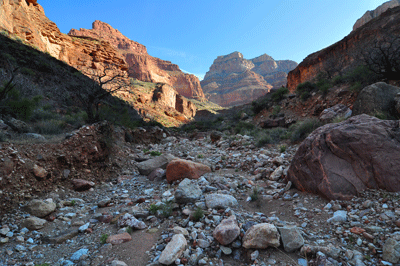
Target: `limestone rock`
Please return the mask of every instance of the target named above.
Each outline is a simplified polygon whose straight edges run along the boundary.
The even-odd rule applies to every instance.
[[[175,159],[170,162],[167,167],[166,172],[166,177],[168,182],[170,183],[174,181],[181,180],[185,178],[192,179],[196,179],[200,178],[203,174],[211,172],[211,171],[210,167],[203,164],[181,159]]]
[[[265,249],[269,247],[280,247],[280,236],[276,227],[273,224],[263,223],[262,224],[258,224],[251,227],[245,234],[243,238],[243,247],[247,249],[253,248],[256,249]]]
[[[319,119],[323,122],[331,122],[336,118],[347,118],[351,116],[352,112],[352,110],[346,106],[342,104],[338,104],[330,108],[325,109],[320,115]]]
[[[226,246],[233,242],[240,234],[240,229],[237,223],[236,217],[233,215],[228,218],[221,221],[221,222],[215,229],[213,233],[213,237],[222,245]]]
[[[176,159],[173,155],[167,154],[163,154],[163,155],[155,157],[155,158],[136,164],[141,175],[148,175],[153,171],[158,168],[166,169],[167,165],[173,160]]]
[[[396,105],[395,98],[400,91],[400,88],[395,86],[389,85],[383,82],[379,82],[366,87],[359,93],[359,94],[354,104],[353,111],[353,115],[358,115],[363,114],[374,115],[378,113],[389,114],[393,111],[393,107]]]
[[[185,238],[182,234],[177,234],[172,237],[172,239],[167,245],[161,254],[159,261],[162,264],[166,265],[170,265],[175,262],[175,260],[179,258],[185,249],[187,245],[187,242]]]
[[[134,229],[137,229],[142,230],[146,228],[146,226],[144,222],[137,220],[133,215],[126,213],[128,214],[122,215],[124,216],[119,217],[118,222],[118,226],[121,227],[126,227],[128,226]]]
[[[22,224],[21,226],[24,227],[28,228],[30,230],[38,230],[43,228],[47,222],[46,220],[35,217],[30,217],[26,219],[25,219]]]
[[[186,178],[179,184],[176,191],[175,192],[175,198],[177,203],[185,203],[194,202],[201,197],[202,193],[202,191],[199,186],[198,186],[196,181],[192,180]]]
[[[237,200],[233,196],[224,194],[207,194],[205,197],[206,202],[206,206],[209,208],[215,209],[220,208],[225,208],[237,206],[238,204]]]
[[[319,194],[329,199],[348,199],[366,189],[383,189],[389,191],[400,191],[400,158],[398,154],[400,143],[399,121],[380,120],[366,115],[359,115],[340,123],[326,125],[315,130],[300,146],[292,162],[288,172],[288,178],[299,190]]]
[[[304,244],[304,240],[298,228],[294,227],[278,227],[278,228],[283,245],[285,251],[289,253],[293,252],[301,248]]]
[[[34,199],[27,204],[26,207],[27,212],[37,217],[41,218],[46,216],[55,211],[56,207],[56,205],[53,201],[49,199],[44,201],[45,200],[42,200]]]
[[[400,261],[400,242],[399,242],[392,238],[388,238],[390,239],[387,239],[383,247],[383,259],[388,262],[396,264],[397,263]]]
[[[282,176],[284,172],[284,168],[282,165],[280,166],[272,173],[271,174],[269,178],[270,180],[275,181],[279,180]]]

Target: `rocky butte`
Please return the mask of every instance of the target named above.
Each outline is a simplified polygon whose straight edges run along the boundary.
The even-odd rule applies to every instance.
[[[204,91],[209,100],[225,107],[239,105],[248,103],[263,96],[268,93],[271,89],[286,85],[287,73],[298,65],[296,62],[288,60],[276,61],[270,56],[265,54],[250,60],[245,59],[240,52],[235,52],[225,56],[219,56],[213,63],[201,84]]]
[[[400,32],[400,27],[398,26],[400,22],[400,6],[395,5],[400,1],[391,1],[379,7],[374,11],[370,11],[354,25],[354,30],[347,36],[340,41],[326,48],[308,56],[293,70],[288,75],[288,87],[290,91],[295,91],[298,85],[303,82],[313,80],[326,66],[333,65],[339,66],[342,70],[351,67],[357,63],[356,56],[361,50],[372,46],[377,37],[382,38],[392,36],[398,36]],[[371,15],[378,16],[373,19],[368,19],[365,17]],[[390,8],[386,8],[393,5],[396,7]]]
[[[171,63],[149,55],[145,46],[129,39],[116,29],[112,28],[109,24],[96,20],[92,25],[92,29],[71,29],[68,36],[91,38],[108,42],[118,51],[125,60],[129,66],[128,73],[130,77],[143,81],[157,83],[164,83],[170,85],[181,95],[190,98],[195,98],[201,100],[205,98],[204,94],[201,88],[199,79],[195,76],[191,74],[187,74],[182,72],[177,65]]]

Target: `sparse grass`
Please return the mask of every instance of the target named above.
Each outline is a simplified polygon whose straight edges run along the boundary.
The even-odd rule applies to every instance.
[[[256,187],[254,187],[251,195],[250,196],[251,201],[253,202],[258,200],[259,198],[259,189]]]
[[[46,135],[54,135],[63,133],[66,127],[66,123],[64,121],[60,120],[50,119],[52,120],[45,120],[39,121],[34,123],[33,127],[35,132]]]
[[[197,158],[201,159],[205,157],[204,156],[203,154],[198,154]]]
[[[281,145],[279,148],[281,153],[284,153],[286,151],[287,147],[286,145]]]
[[[276,92],[271,93],[271,100],[275,102],[279,102],[285,98],[285,94],[286,96],[289,92],[288,88],[284,87],[279,88]]]
[[[198,207],[195,212],[194,212],[192,216],[194,221],[199,221],[204,215],[204,211],[199,207]]]
[[[281,110],[281,106],[277,105],[276,105],[273,107],[272,114],[273,115],[275,116],[279,114]]]
[[[133,232],[133,231],[132,227],[128,226],[126,229],[126,231],[128,234],[132,234]]]
[[[162,216],[164,216],[166,218],[171,216],[173,209],[173,201],[166,201],[166,203],[165,201],[161,207],[161,212]]]
[[[160,210],[161,207],[156,205],[157,204],[151,204],[149,208],[149,212],[154,215],[155,214],[156,214],[158,210]]]
[[[304,140],[309,134],[322,125],[322,123],[317,118],[313,118],[311,119],[307,119],[301,122],[296,123],[296,124],[291,126],[289,130],[292,132],[290,137],[292,142],[299,142]]]
[[[75,206],[76,204],[76,200],[72,200],[71,202],[71,206]]]
[[[158,151],[150,151],[150,155],[153,156],[158,156],[162,155],[162,153]]]
[[[100,238],[100,242],[101,244],[105,244],[109,236],[108,234],[103,234]]]

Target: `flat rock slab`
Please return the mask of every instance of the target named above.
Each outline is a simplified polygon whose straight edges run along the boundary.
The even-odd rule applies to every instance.
[[[127,242],[131,241],[132,239],[131,235],[128,233],[122,233],[124,234],[119,234],[111,236],[109,236],[106,241],[106,242],[111,244],[114,245],[118,245]]]
[[[173,160],[177,158],[170,154],[166,154],[164,155],[158,156],[152,159],[147,160],[136,164],[141,175],[145,175],[147,176],[151,173],[158,168],[165,169],[166,169],[167,165]]]
[[[382,120],[364,114],[352,117],[342,123],[329,124],[319,128],[312,133],[303,141],[291,163],[288,173],[288,178],[299,190],[319,194],[329,199],[349,199],[367,189],[382,189],[393,192],[400,191],[400,136],[399,121]]]
[[[209,208],[215,209],[219,208],[223,208],[225,209],[229,207],[233,207],[238,205],[238,201],[233,196],[224,194],[207,194],[205,197],[206,202],[206,206]]]

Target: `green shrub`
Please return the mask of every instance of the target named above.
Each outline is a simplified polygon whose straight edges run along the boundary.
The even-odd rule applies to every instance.
[[[254,186],[252,194],[250,196],[250,200],[253,201],[257,201],[259,198],[259,190],[256,186],[255,188]]]
[[[290,131],[292,131],[291,138],[292,142],[298,142],[304,140],[309,134],[322,125],[322,124],[318,119],[314,118],[312,119],[307,119],[303,121],[291,126]]]
[[[151,151],[150,154],[152,156],[160,156],[162,153],[158,151]]]
[[[161,207],[157,205],[153,204],[151,204],[149,208],[149,212],[154,215],[155,214],[156,214],[158,210],[160,210]]]
[[[161,207],[161,214],[166,218],[171,216],[172,215],[173,207],[173,201],[166,201],[166,203],[165,201]]]
[[[259,100],[255,101],[252,102],[252,110],[254,114],[257,114],[261,112],[262,110],[270,108],[270,107],[272,104],[270,100],[270,96],[267,94],[265,97]]]
[[[307,98],[311,97],[311,92],[312,92],[318,89],[317,88],[316,84],[312,83],[308,81],[303,83],[302,83],[297,86],[296,92],[300,97],[303,101],[309,99]]]
[[[290,93],[289,92],[289,89],[285,87],[282,87],[280,88],[276,91],[272,93],[271,94],[271,100],[275,102],[278,102],[284,99],[286,94]]]
[[[198,207],[195,212],[194,212],[192,216],[194,221],[199,221],[204,215],[204,211],[199,207]]]
[[[274,106],[272,111],[272,115],[276,115],[275,116],[279,114],[281,110],[281,106],[277,105],[275,106]]]
[[[20,72],[25,75],[32,76],[36,75],[35,74],[35,73],[32,69],[24,67],[25,68],[21,68]]]
[[[256,141],[256,145],[259,147],[263,146],[267,144],[276,144],[283,140],[287,130],[282,128],[274,128],[272,129],[259,131],[255,136]]]
[[[357,92],[361,91],[363,87],[361,83],[362,82],[355,82],[349,89],[350,91]]]
[[[320,92],[321,91],[325,96],[329,90],[332,86],[332,85],[329,81],[325,79],[323,79],[319,80],[316,84],[316,86]]]
[[[100,242],[101,244],[105,244],[109,236],[108,234],[103,234],[100,238]]]
[[[287,147],[286,145],[282,145],[278,148],[280,148],[280,152],[283,153],[286,151]]]
[[[247,133],[255,128],[255,126],[251,123],[240,121],[242,122],[239,122],[236,126],[234,130],[236,134],[241,133],[243,133],[241,134]]]
[[[12,111],[14,113],[18,116],[17,117],[23,120],[28,121],[31,117],[35,108],[37,108],[38,103],[39,103],[42,98],[41,96],[36,96],[31,99],[26,98],[13,100],[9,100],[7,104],[7,105]]]

